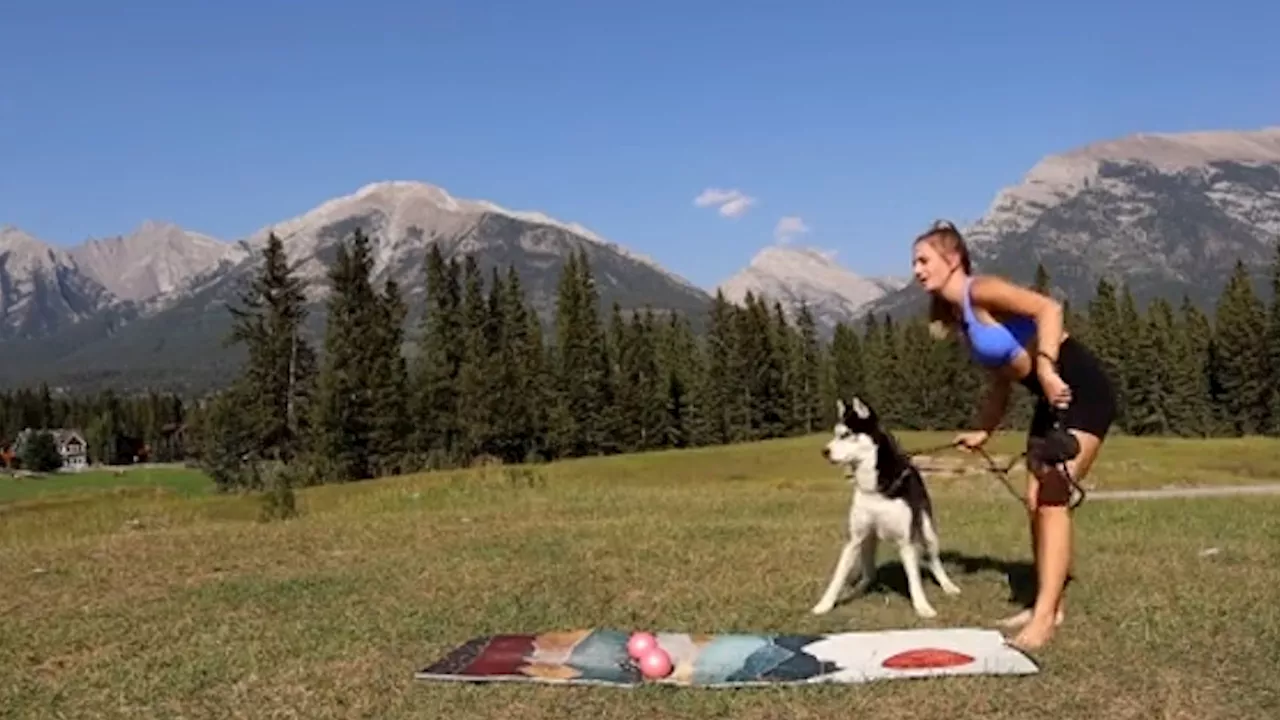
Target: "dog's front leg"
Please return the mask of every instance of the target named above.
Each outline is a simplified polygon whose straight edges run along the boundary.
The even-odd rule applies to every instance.
[[[841,590],[852,572],[856,569],[861,554],[860,547],[862,538],[858,536],[852,536],[843,546],[832,577],[823,595],[817,604],[811,609],[811,613],[817,615],[825,614],[833,608]]]
[[[919,616],[925,618],[935,618],[937,614],[925,595],[921,578],[919,558],[917,547],[909,540],[903,540],[899,545],[900,556],[905,575],[907,580],[910,597],[913,607]]]

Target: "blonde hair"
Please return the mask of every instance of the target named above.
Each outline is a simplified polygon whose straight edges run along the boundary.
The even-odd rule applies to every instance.
[[[971,261],[966,242],[954,224],[946,220],[938,220],[933,223],[930,228],[916,238],[912,247],[922,242],[928,242],[941,253],[956,253],[959,257],[961,266],[967,275],[972,273]],[[954,336],[955,329],[959,324],[955,309],[946,299],[935,293],[931,296],[928,315],[930,335],[938,339],[946,339]]]

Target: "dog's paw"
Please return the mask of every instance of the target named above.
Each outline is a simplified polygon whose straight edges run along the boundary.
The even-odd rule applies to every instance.
[[[931,605],[921,605],[919,606],[915,606],[914,609],[917,615],[922,618],[931,619],[937,617],[937,612]]]
[[[952,595],[953,596],[961,594],[961,590],[958,586],[953,583],[946,583],[941,586],[943,591],[948,595]]]
[[[831,611],[835,604],[831,602],[820,602],[811,608],[810,613],[814,615],[823,615]]]

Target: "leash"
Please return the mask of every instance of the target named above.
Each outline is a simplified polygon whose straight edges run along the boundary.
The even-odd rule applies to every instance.
[[[1068,501],[1068,509],[1075,511],[1085,500],[1088,494],[1070,472],[1067,463],[1079,453],[1078,440],[1061,426],[1060,417],[1061,410],[1055,410],[1055,422],[1044,439],[1032,439],[1033,449],[1020,453],[1003,466],[999,465],[991,455],[982,447],[971,448],[984,458],[988,471],[997,476],[1012,496],[1025,506],[1027,501],[1013,486],[1008,477],[1013,467],[1025,458],[1029,459],[1034,451],[1038,460],[1060,471],[1074,492],[1074,498]],[[940,451],[959,448],[954,442],[923,448],[906,452],[907,456],[935,453]]]

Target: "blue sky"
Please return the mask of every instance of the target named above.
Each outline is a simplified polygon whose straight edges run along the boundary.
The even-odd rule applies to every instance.
[[[0,224],[14,224],[58,246],[130,230],[149,217],[232,240],[378,179],[414,179],[439,184],[458,197],[478,197],[579,222],[705,286],[723,279],[772,242],[780,218],[797,216],[808,230],[793,241],[836,251],[842,264],[866,274],[909,272],[909,238],[936,216],[974,221],[1001,187],[1016,182],[1041,156],[1087,142],[1135,132],[1257,127],[1280,124],[1279,2],[915,2],[890,10],[872,3],[511,1],[240,2],[8,0],[0,15]],[[694,202],[707,189],[736,191],[754,200],[735,216]]]

